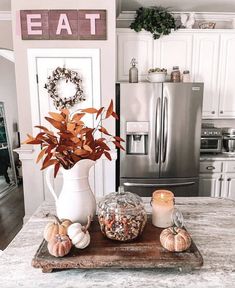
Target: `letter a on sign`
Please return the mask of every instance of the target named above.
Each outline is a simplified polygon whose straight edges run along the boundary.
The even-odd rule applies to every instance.
[[[50,10],[49,13],[49,21],[50,39],[57,40],[61,39],[62,40],[73,40],[78,39],[78,14],[76,10]]]
[[[106,40],[107,38],[106,17],[106,10],[79,10],[78,13],[78,38],[81,40]]]
[[[60,35],[62,30],[64,30],[62,29],[66,30],[69,35],[72,35],[72,33],[70,25],[66,14],[60,14],[60,18],[59,19],[57,28],[56,33],[56,35]]]

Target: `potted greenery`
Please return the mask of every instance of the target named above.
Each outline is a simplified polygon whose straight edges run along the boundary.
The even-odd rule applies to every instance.
[[[58,131],[54,132],[43,126],[35,126],[42,131],[34,137],[28,134],[28,138],[24,143],[26,144],[41,145],[41,151],[38,156],[37,162],[43,159],[42,164],[42,170],[47,168],[46,178],[49,189],[54,197],[56,202],[57,214],[60,219],[68,219],[74,222],[78,222],[82,224],[86,223],[88,216],[94,217],[96,209],[96,204],[95,199],[88,182],[89,170],[102,155],[111,160],[110,149],[108,145],[111,142],[117,147],[124,150],[120,142],[125,141],[119,137],[111,135],[103,126],[102,121],[111,117],[118,119],[117,115],[113,110],[113,100],[106,111],[104,107],[98,109],[92,108],[82,109],[70,116],[69,110],[64,109],[59,113],[49,112],[50,117],[44,117]],[[50,172],[54,167],[54,176],[55,178],[59,170],[62,172],[64,183],[59,197],[57,197],[50,182]],[[87,127],[83,119],[86,114],[93,114],[98,122],[97,127]],[[106,137],[96,137],[98,131],[108,136]]]
[[[139,32],[143,29],[153,34],[153,38],[155,39],[159,39],[162,35],[167,35],[171,33],[172,29],[176,30],[177,28],[174,17],[173,17],[171,13],[168,12],[168,9],[161,7],[153,7],[149,8],[141,7],[136,12],[137,14],[135,19],[133,23],[131,23],[130,28],[136,31],[137,32]]]

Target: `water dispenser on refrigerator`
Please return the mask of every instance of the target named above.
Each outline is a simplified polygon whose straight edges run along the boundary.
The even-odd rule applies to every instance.
[[[148,153],[148,140],[149,126],[149,122],[127,122],[126,125],[127,145],[127,149],[126,150],[128,155],[147,155]]]

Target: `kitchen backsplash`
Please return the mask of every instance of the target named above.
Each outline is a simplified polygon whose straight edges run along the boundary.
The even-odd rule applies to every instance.
[[[217,127],[231,127],[235,128],[235,119],[213,119],[209,120],[202,120],[203,123],[212,123]]]

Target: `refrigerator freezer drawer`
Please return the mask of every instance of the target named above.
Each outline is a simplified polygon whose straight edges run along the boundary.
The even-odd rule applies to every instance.
[[[139,179],[121,178],[120,185],[124,186],[125,190],[128,191],[138,194],[139,196],[146,197],[151,197],[153,192],[156,190],[160,190],[162,189],[167,190],[171,190],[177,198],[178,197],[191,197],[198,196],[199,183],[199,179],[197,178],[193,178],[171,179]]]

